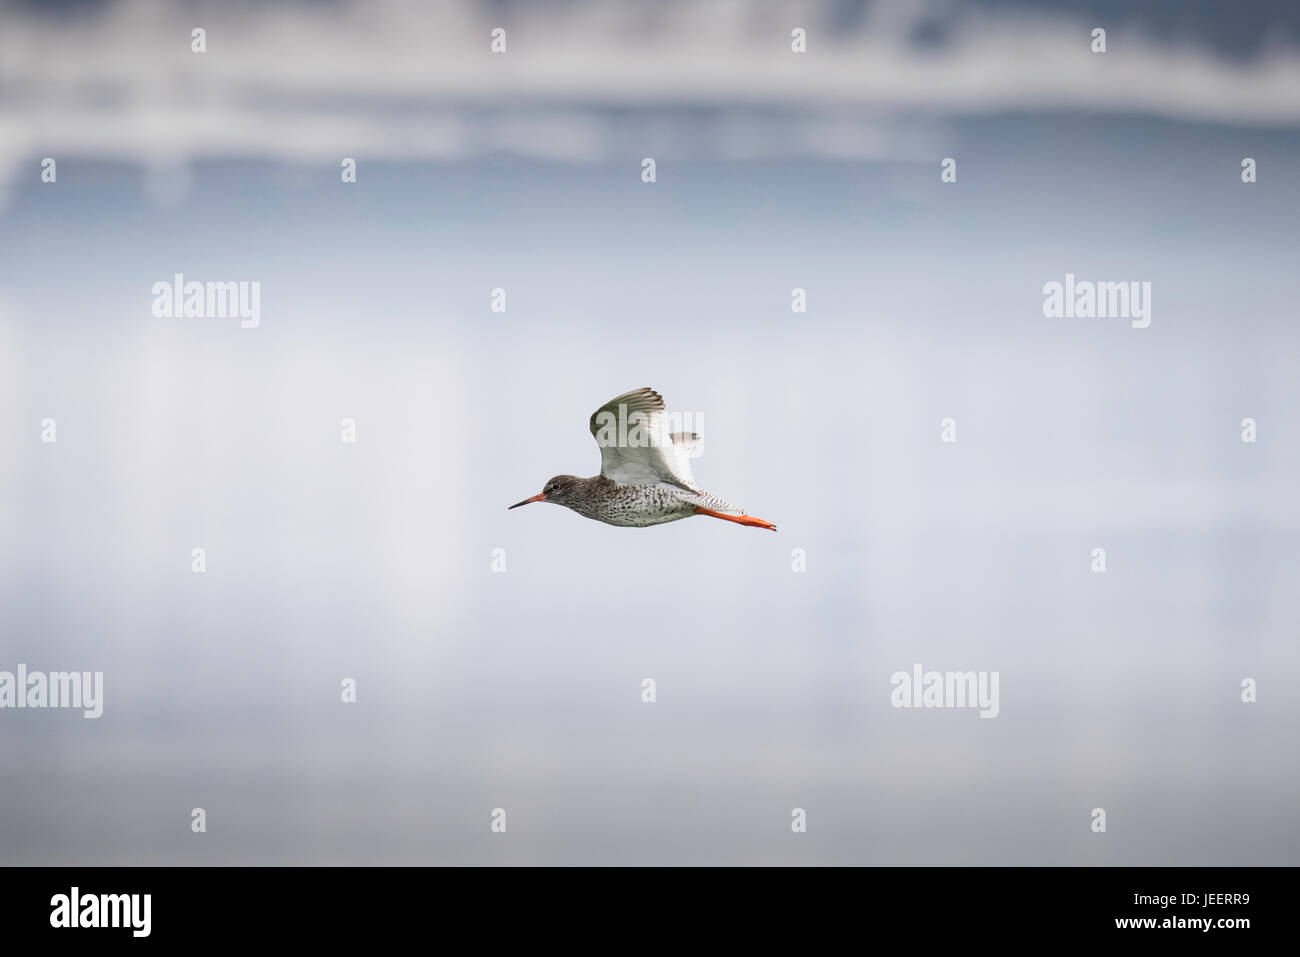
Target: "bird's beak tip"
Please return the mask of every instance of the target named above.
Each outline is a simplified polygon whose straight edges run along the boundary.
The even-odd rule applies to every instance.
[[[509,510],[531,503],[545,500],[546,496],[542,493],[534,496],[508,507]]]

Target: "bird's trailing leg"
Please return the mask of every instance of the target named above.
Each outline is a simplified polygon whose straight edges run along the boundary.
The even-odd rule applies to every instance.
[[[776,531],[777,527],[773,524],[762,519],[747,515],[735,516],[696,506],[693,514],[700,515],[705,515],[748,526],[768,529]]]

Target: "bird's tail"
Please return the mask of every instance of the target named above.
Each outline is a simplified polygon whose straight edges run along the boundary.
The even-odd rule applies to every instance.
[[[713,511],[731,513],[737,515],[746,515],[745,509],[727,502],[712,494],[695,488],[688,497],[692,504]]]

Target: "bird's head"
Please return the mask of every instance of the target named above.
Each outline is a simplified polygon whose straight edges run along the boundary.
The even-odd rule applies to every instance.
[[[582,480],[576,476],[568,475],[558,475],[547,481],[541,493],[508,507],[511,509],[534,502],[545,501],[567,506],[571,505]]]

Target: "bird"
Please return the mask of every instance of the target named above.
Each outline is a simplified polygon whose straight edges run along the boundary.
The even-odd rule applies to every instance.
[[[508,507],[512,509],[538,501],[561,505],[583,516],[615,526],[646,527],[703,515],[743,525],[776,531],[776,526],[696,486],[688,454],[699,438],[695,433],[669,433],[664,399],[649,387],[636,389],[611,399],[590,416],[589,428],[601,451],[601,474],[586,478],[561,473],[548,480],[540,493]]]

